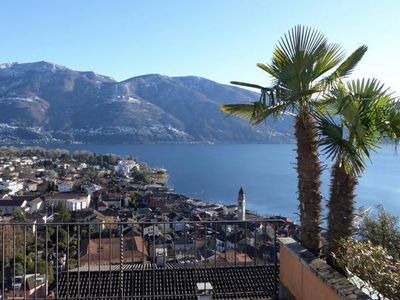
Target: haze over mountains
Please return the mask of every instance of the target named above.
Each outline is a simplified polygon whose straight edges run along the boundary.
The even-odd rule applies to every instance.
[[[269,143],[288,142],[292,140],[292,118],[287,116],[280,121],[270,120],[264,125],[254,128],[245,121],[234,117],[228,117],[218,110],[221,103],[237,103],[252,102],[258,99],[257,93],[231,86],[217,83],[207,79],[193,76],[181,77],[169,77],[156,74],[138,76],[119,82],[109,77],[89,72],[80,72],[47,62],[0,64],[0,142],[5,143],[77,142],[98,143],[178,143],[187,142],[216,143]]]

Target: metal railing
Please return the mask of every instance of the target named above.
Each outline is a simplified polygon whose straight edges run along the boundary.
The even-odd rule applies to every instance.
[[[281,219],[250,221],[210,221],[90,223],[49,223],[45,224],[11,223],[0,223],[1,249],[1,299],[76,299],[80,298],[99,299],[195,299],[199,296],[209,296],[213,299],[224,298],[249,298],[253,299],[271,297],[278,294],[279,278],[279,252],[277,240],[277,231],[284,223]]]

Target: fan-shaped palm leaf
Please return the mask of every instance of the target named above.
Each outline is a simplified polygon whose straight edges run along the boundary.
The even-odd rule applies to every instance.
[[[276,117],[286,111],[287,103],[285,102],[280,103],[274,106],[267,106],[264,104],[259,102],[255,102],[251,104],[232,104],[222,105],[221,108],[222,111],[230,115],[233,115],[249,120],[251,124],[256,125],[260,124],[265,121],[270,116],[274,116]]]
[[[344,165],[347,172],[356,174],[357,176],[361,175],[365,168],[365,159],[370,157],[370,151],[376,151],[382,141],[383,143],[385,137],[393,138],[397,143],[400,132],[400,111],[395,106],[393,100],[384,85],[375,79],[349,81],[346,85],[340,84],[336,85],[332,91],[324,98],[325,103],[329,103],[330,113],[328,114],[318,113],[318,127],[320,134],[320,143],[325,154],[333,160],[340,160],[340,164]],[[333,118],[332,115],[338,115]]]

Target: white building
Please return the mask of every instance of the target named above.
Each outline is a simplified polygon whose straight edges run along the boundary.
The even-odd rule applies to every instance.
[[[89,204],[86,198],[82,198],[78,199],[70,199],[66,201],[66,205],[65,205],[68,210],[72,212],[73,211],[77,211],[81,210],[86,209],[89,207]]]
[[[13,195],[19,191],[23,190],[23,182],[11,181],[7,181],[5,182],[1,182],[0,185],[0,190],[10,190],[9,194]]]
[[[29,207],[29,212],[32,213],[42,210],[44,205],[43,206],[43,202],[39,197],[35,199],[29,202],[30,209]]]
[[[144,236],[149,235],[151,236],[160,234],[159,228],[155,225],[149,224],[148,226],[144,225],[146,227],[143,227],[143,234]]]
[[[21,166],[31,165],[33,164],[33,160],[32,160],[28,158],[23,158],[20,163]]]
[[[45,203],[47,207],[56,207],[61,203],[70,211],[74,211],[81,210],[89,208],[90,204],[91,198],[90,194],[86,195],[87,194],[64,193],[49,193],[44,196],[45,198]]]
[[[82,185],[81,188],[83,189],[89,194],[90,194],[92,197],[94,193],[102,190],[103,188],[101,186],[91,183],[92,184]]]
[[[129,175],[132,171],[136,170],[140,170],[140,166],[136,161],[132,160],[120,160],[115,168],[117,173],[121,175],[125,176]]]

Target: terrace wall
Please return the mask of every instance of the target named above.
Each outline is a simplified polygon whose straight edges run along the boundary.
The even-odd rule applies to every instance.
[[[303,248],[301,245],[291,238],[280,238],[280,300],[316,300],[321,299],[328,300],[351,299],[372,299],[347,280],[347,279],[332,268],[323,260],[315,257],[312,253]]]

